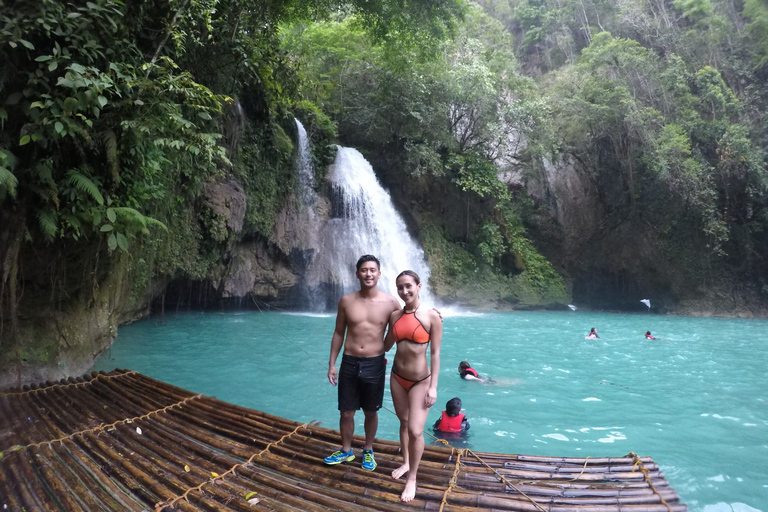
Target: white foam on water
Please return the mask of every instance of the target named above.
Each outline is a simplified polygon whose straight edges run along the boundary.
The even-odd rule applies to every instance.
[[[546,434],[541,437],[544,437],[549,438],[561,441],[569,441],[569,438],[564,435],[557,433],[554,433],[550,434]]]
[[[606,437],[598,439],[598,442],[605,443],[612,443],[616,441],[626,440],[626,436],[621,432],[615,431],[617,432],[612,432]]]
[[[306,312],[285,312],[282,314],[289,316],[298,316],[316,318],[323,318],[334,317],[336,314],[328,313]]]
[[[701,512],[762,512],[762,511],[740,502],[728,503],[722,502],[718,502],[720,503],[705,505]],[[768,487],[767,485],[763,487]]]

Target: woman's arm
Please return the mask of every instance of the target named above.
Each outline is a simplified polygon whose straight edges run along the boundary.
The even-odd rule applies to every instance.
[[[443,328],[442,319],[436,312],[432,311],[430,315],[431,322],[430,329],[431,342],[430,345],[430,355],[431,375],[430,384],[424,404],[428,407],[432,405],[436,402],[437,394],[436,390],[438,381],[440,366],[440,353]]]

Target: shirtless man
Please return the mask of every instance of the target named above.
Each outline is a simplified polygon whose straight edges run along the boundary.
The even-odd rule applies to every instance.
[[[365,439],[362,468],[371,471],[377,468],[372,449],[378,425],[378,409],[382,406],[385,383],[386,364],[384,357],[384,335],[391,313],[401,308],[395,297],[378,290],[377,284],[381,274],[378,259],[371,255],[364,255],[357,262],[356,275],[360,283],[360,290],[343,296],[339,301],[335,329],[331,343],[328,377],[331,384],[338,387],[338,405],[340,412],[340,430],[342,442],[341,450],[323,459],[326,464],[332,465],[351,461],[355,458],[351,446],[354,433],[354,418],[356,410],[362,408],[365,415],[364,427]],[[339,371],[335,364],[343,345],[344,349]]]

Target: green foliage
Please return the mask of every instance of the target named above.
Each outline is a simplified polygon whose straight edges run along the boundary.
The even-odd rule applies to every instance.
[[[5,150],[0,150],[0,203],[4,200],[7,195],[15,197],[18,184],[18,178],[14,175],[13,170],[16,163],[16,159],[13,154]]]
[[[55,3],[28,3],[2,13],[0,42],[13,48],[7,57],[18,73],[3,76],[5,104],[10,115],[0,142],[3,147],[3,190],[29,208],[41,232],[50,239],[102,236],[110,250],[129,248],[128,239],[146,231],[146,223],[154,220],[138,211],[149,196],[139,192],[149,182],[155,184],[155,200],[170,194],[180,176],[198,184],[228,161],[218,142],[219,135],[205,130],[213,115],[219,114],[227,100],[194,81],[188,72],[183,72],[170,58],[162,57],[155,63],[141,65],[141,55],[122,30],[123,4],[109,0],[80,7]],[[120,232],[107,220],[114,211],[135,212],[130,221],[123,222]],[[7,175],[13,165],[16,182]],[[35,233],[35,224],[29,225],[30,232]]]
[[[695,86],[694,94],[698,97],[703,107],[708,106],[706,110],[702,109],[702,114],[710,116],[710,120],[726,119],[730,119],[738,113],[738,101],[733,92],[725,83],[719,71],[709,66],[706,66],[697,72],[693,77]]]
[[[384,146],[395,141],[404,148],[409,172],[415,175],[442,175],[452,155],[470,153],[482,158],[496,158],[506,151],[511,141],[518,141],[520,136],[538,125],[541,109],[532,106],[537,100],[533,83],[518,74],[511,38],[501,25],[475,7],[471,7],[455,39],[444,44],[439,55],[423,52],[421,47],[407,47],[394,54],[383,45],[373,44],[351,19],[312,25],[293,25],[284,31],[283,46],[297,56],[305,78],[300,93],[339,122],[340,136],[375,146]]]
[[[296,176],[292,173],[293,145],[289,138],[279,126],[274,126],[257,131],[255,127],[247,126],[243,135],[241,152],[239,150],[235,163],[235,167],[240,175],[246,194],[246,218],[248,229],[267,236],[271,231],[280,208],[295,184]],[[265,139],[278,139],[279,142],[265,147],[258,143]]]
[[[482,197],[488,196],[500,200],[508,200],[510,196],[506,185],[499,181],[497,176],[498,170],[491,162],[476,155],[468,154],[463,155],[454,155],[447,165],[455,169],[456,178],[453,180],[463,191],[471,191]]]
[[[478,238],[479,240],[478,249],[483,260],[489,265],[495,265],[507,249],[504,238],[501,233],[499,226],[493,223],[487,222],[482,225]]]
[[[567,298],[562,279],[553,271],[554,277],[537,274],[537,268],[545,268],[550,265],[529,245],[530,252],[537,255],[538,261],[530,260],[530,268],[515,275],[505,274],[495,266],[475,257],[460,244],[448,240],[444,231],[435,222],[426,222],[421,225],[420,235],[431,271],[430,284],[435,291],[446,298],[481,306],[496,305],[500,302],[524,307],[566,302]],[[489,226],[489,231],[498,232],[495,228]]]
[[[707,17],[712,15],[714,11],[711,0],[674,0],[673,4],[678,9],[682,11],[684,17],[696,20]]]
[[[301,100],[295,104],[293,109],[297,118],[301,120],[304,125],[310,139],[314,142],[318,142],[324,140],[333,140],[338,136],[336,123],[313,102],[306,100]]]
[[[750,20],[745,26],[745,31],[749,38],[750,44],[754,52],[753,63],[756,68],[762,68],[768,61],[768,5],[762,0],[745,0],[744,3],[743,15]]]
[[[99,205],[104,205],[104,200],[100,192],[99,189],[93,181],[76,170],[73,169],[68,172],[68,184],[88,194]]]

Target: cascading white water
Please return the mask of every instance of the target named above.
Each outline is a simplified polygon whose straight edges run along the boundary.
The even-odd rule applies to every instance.
[[[299,144],[298,151],[298,166],[299,188],[300,196],[303,206],[309,211],[311,216],[315,217],[315,212],[314,208],[316,202],[314,188],[314,168],[312,162],[311,149],[306,130],[300,121],[296,118],[295,122],[297,127]]]
[[[342,294],[360,289],[355,274],[355,264],[361,255],[372,254],[380,260],[382,276],[379,282],[380,289],[396,297],[395,277],[402,271],[408,269],[413,270],[421,277],[422,287],[420,297],[425,304],[435,304],[427,284],[431,272],[425,260],[423,250],[409,234],[405,223],[395,208],[388,193],[379,183],[369,162],[355,149],[339,147],[336,158],[329,176],[333,192],[331,217],[318,233],[315,256],[308,269],[307,284],[311,287],[333,284],[333,305]]]
[[[299,249],[303,251],[305,263],[309,265],[317,252],[317,242],[320,228],[316,209],[317,205],[317,197],[314,186],[314,167],[312,161],[310,142],[305,129],[301,122],[295,119],[298,135],[298,160],[297,164],[299,192],[298,197],[299,204],[297,209],[298,213],[296,225],[296,241]],[[305,281],[300,290],[301,296],[299,300],[313,311],[320,311],[326,308],[326,301],[323,297],[320,289],[316,286],[310,286],[305,275]]]

